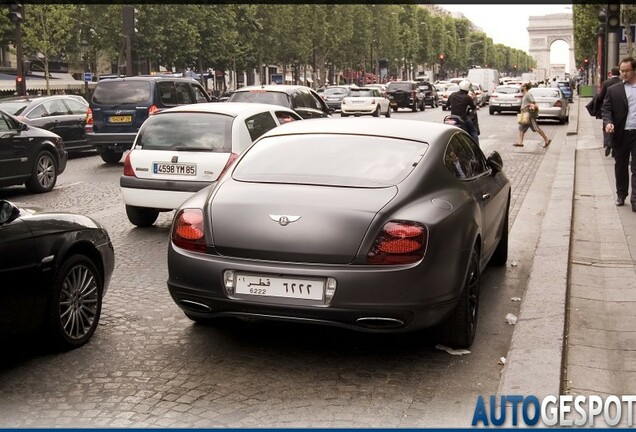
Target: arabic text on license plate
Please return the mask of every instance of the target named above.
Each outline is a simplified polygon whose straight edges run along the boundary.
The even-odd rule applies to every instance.
[[[314,300],[322,300],[324,291],[324,280],[320,279],[301,279],[286,277],[278,277],[251,275],[237,273],[237,283],[235,291],[238,294],[243,294],[259,296],[267,296]]]
[[[110,116],[109,119],[109,123],[130,123],[132,120],[132,116]]]
[[[153,173],[158,174],[170,174],[179,175],[196,176],[197,169],[196,164],[176,163],[164,163],[155,162],[153,165]]]

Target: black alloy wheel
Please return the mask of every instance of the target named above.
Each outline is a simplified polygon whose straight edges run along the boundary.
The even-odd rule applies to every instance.
[[[52,154],[48,151],[44,150],[39,153],[36,157],[30,178],[25,183],[25,185],[29,191],[36,193],[43,193],[52,190],[56,183],[57,177],[57,163]]]

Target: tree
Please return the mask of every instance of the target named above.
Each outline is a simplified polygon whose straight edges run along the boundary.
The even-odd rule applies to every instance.
[[[65,52],[75,33],[76,27],[70,18],[74,9],[73,5],[55,4],[30,4],[24,7],[26,19],[22,26],[22,40],[24,53],[42,60],[46,83],[46,93],[50,95],[49,70],[49,62],[58,57],[65,57]]]

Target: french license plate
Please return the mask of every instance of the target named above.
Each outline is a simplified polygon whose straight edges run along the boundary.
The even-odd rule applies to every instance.
[[[397,102],[391,101],[390,104],[392,107],[395,106],[397,106]]]
[[[236,294],[242,294],[258,296],[265,296],[312,300],[323,300],[325,280],[321,279],[314,279],[264,276],[237,273],[237,284],[235,290]]]
[[[357,101],[359,100],[355,100],[351,102],[354,104],[362,104],[366,102],[361,100]]]
[[[512,105],[508,103],[509,104],[503,103],[502,102],[501,106],[506,107],[508,107]]]
[[[153,162],[153,173],[158,174],[166,174],[179,175],[196,176],[197,170],[196,164],[176,163],[169,163]]]
[[[132,121],[132,116],[128,115],[129,116],[110,116],[109,119],[109,123],[131,123]]]

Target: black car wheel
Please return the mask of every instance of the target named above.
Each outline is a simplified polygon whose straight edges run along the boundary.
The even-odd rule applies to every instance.
[[[391,116],[391,110],[390,106],[388,106],[387,111],[385,115],[386,118],[390,118]]]
[[[378,105],[377,109],[374,111],[373,116],[374,117],[380,117],[380,106]]]
[[[126,213],[131,223],[139,227],[148,227],[154,224],[158,217],[159,211],[151,208],[138,207],[126,205]]]
[[[30,178],[25,182],[25,186],[32,192],[37,193],[47,192],[53,189],[56,183],[57,177],[57,164],[55,159],[51,153],[47,151],[41,151],[36,157],[34,166]]]
[[[393,111],[396,112],[398,111],[398,107],[396,106],[397,107],[393,107]]]
[[[490,259],[490,264],[497,266],[502,266],[506,264],[508,255],[508,248],[509,230],[508,226],[509,222],[509,213],[510,199],[509,197],[505,216],[502,222],[502,233],[498,244],[493,254]]]
[[[476,332],[478,313],[480,285],[479,251],[474,247],[469,260],[468,267],[461,296],[455,310],[447,320],[442,325],[442,338],[444,343],[455,348],[469,348],[473,342]]]
[[[102,306],[103,284],[102,278],[94,263],[87,257],[83,255],[73,255],[66,260],[55,277],[49,308],[49,330],[57,347],[65,349],[76,348],[86,343],[94,333],[98,324]]]
[[[103,161],[108,164],[114,164],[119,163],[123,155],[123,152],[119,152],[112,150],[101,150],[99,153]]]
[[[493,107],[489,107],[489,113],[490,115],[494,115],[495,113],[495,111]]]

